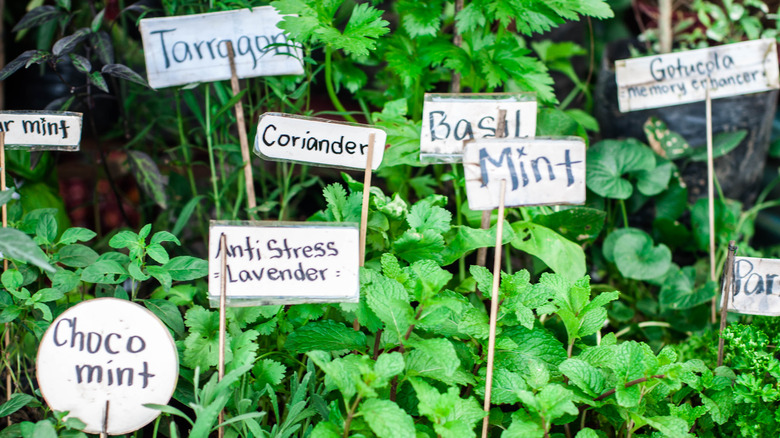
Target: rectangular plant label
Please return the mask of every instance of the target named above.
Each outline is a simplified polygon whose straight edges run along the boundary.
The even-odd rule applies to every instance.
[[[506,110],[504,137],[513,139],[533,137],[536,131],[537,104],[534,95],[530,93],[487,93],[483,94],[426,94],[423,109],[420,154],[421,160],[429,162],[461,162],[465,141],[496,137],[497,121],[499,110]]]
[[[234,50],[237,75],[241,78],[278,75],[303,75],[302,52],[298,46],[288,41],[287,36],[276,26],[282,16],[271,6],[174,17],[150,18],[141,20],[140,25],[149,84],[155,89],[198,82],[206,82],[230,79],[231,75],[228,58],[227,41],[231,41]]]
[[[585,184],[585,143],[580,137],[567,137],[559,139],[551,138],[527,139],[506,139],[482,140],[468,143],[464,152],[463,161],[469,207],[474,210],[489,210],[499,207],[501,180],[506,180],[505,197],[505,206],[518,206],[564,204],[584,204],[586,195]]]
[[[712,99],[759,92],[780,88],[776,42],[772,39],[763,39],[675,53],[622,60],[615,62],[619,107],[621,112],[675,105],[705,100],[708,86]]]
[[[5,146],[12,149],[49,150],[79,151],[82,127],[82,114],[74,112],[19,111],[1,111],[0,116],[0,131],[5,133]]]
[[[365,169],[366,165],[370,134],[375,134],[373,155],[371,166],[375,171],[381,163],[386,141],[386,133],[378,128],[334,122],[326,119],[306,117],[277,113],[265,113],[260,117],[254,147],[255,153],[264,158],[281,161],[291,161],[326,166],[360,169]]]
[[[209,237],[209,298],[212,304],[219,301],[222,275],[226,281],[226,295],[231,305],[287,304],[327,302],[357,302],[359,298],[358,268],[359,264],[359,231],[356,224],[309,223],[293,224],[270,223],[266,225],[255,222],[229,223],[211,222]],[[219,240],[224,234],[227,242],[227,263],[225,273],[221,272],[222,249]]]
[[[735,313],[770,316],[780,316],[780,260],[772,259],[745,257],[735,257],[734,266],[734,289],[728,303],[728,310]]]

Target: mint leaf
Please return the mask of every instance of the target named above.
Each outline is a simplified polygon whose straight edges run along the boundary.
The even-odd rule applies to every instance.
[[[605,376],[601,371],[588,363],[582,360],[576,358],[572,358],[566,360],[560,364],[559,369],[570,381],[588,395],[594,398],[600,396],[605,390]]]
[[[389,400],[369,399],[364,402],[360,407],[359,411],[363,416],[371,429],[379,438],[398,438],[406,437],[413,438],[416,436],[415,431],[414,422],[411,416],[402,409],[395,403]]]
[[[432,230],[442,234],[449,231],[452,218],[452,214],[443,208],[426,202],[419,202],[412,206],[411,210],[407,216],[407,220],[411,228],[419,233],[422,233],[427,230]]]
[[[287,337],[285,344],[285,348],[295,353],[303,353],[314,350],[335,351],[364,350],[366,347],[366,338],[365,334],[332,320],[322,320],[309,323],[297,329]]]
[[[367,286],[365,290],[367,303],[369,307],[386,326],[398,339],[402,339],[414,319],[414,312],[409,302],[408,294],[401,284],[394,280],[388,279],[382,276],[378,276],[377,279]]]

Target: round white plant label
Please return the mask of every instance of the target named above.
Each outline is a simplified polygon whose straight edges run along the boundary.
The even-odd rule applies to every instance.
[[[37,357],[37,378],[43,398],[54,411],[69,411],[69,417],[75,417],[86,423],[85,432],[98,434],[103,430],[105,420],[107,434],[114,435],[129,433],[142,427],[159,416],[159,410],[143,407],[146,403],[167,404],[173,394],[178,374],[178,357],[174,342],[167,328],[155,315],[143,307],[129,301],[111,298],[99,298],[83,302],[69,309],[54,320],[42,338]]]

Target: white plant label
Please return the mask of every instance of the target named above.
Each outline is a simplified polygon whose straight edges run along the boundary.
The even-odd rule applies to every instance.
[[[708,86],[711,99],[759,92],[780,88],[776,43],[775,39],[762,39],[676,53],[621,60],[615,63],[619,105],[621,112],[675,105],[705,100]]]
[[[420,155],[422,160],[429,162],[461,162],[465,141],[496,137],[497,121],[499,110],[506,110],[505,128],[503,137],[516,139],[534,137],[536,129],[537,104],[533,94],[426,94],[423,109]]]
[[[5,145],[9,148],[14,148],[36,150],[59,150],[78,151],[81,139],[82,125],[82,114],[73,112],[23,111],[1,111],[0,116],[0,132],[5,132]]]
[[[528,139],[505,139],[483,140],[467,143],[463,160],[469,208],[476,210],[490,210],[498,207],[500,202],[501,180],[506,180],[505,195],[505,206],[551,205],[556,204],[583,204],[586,198],[585,181],[586,170],[584,141],[578,137],[568,137],[561,139],[548,138]]]
[[[728,311],[737,313],[746,314],[772,316],[780,316],[780,260],[772,259],[745,257],[735,257],[734,266],[734,288],[728,303]]]
[[[52,410],[69,412],[69,416],[77,418],[86,423],[85,433],[99,434],[102,430],[107,401],[110,402],[107,425],[107,433],[113,435],[130,433],[153,421],[161,412],[142,406],[149,403],[166,405],[173,393],[178,375],[178,359],[176,347],[168,330],[156,316],[142,306],[129,301],[112,298],[100,298],[82,302],[67,310],[54,320],[42,338],[37,357],[37,377],[42,395]]]
[[[260,226],[249,223],[242,225],[211,223],[209,239],[209,298],[212,303],[219,303],[221,279],[225,275],[226,295],[231,305],[284,304],[330,302],[357,302],[359,298],[359,231],[356,224],[337,225],[329,224],[264,225]],[[225,273],[221,272],[221,259],[223,254],[219,240],[224,234],[227,244]]]
[[[149,84],[155,89],[198,82],[207,82],[230,79],[231,75],[226,42],[231,41],[234,49],[236,70],[239,78],[280,75],[303,75],[302,52],[299,47],[288,41],[287,36],[276,26],[282,17],[272,6],[245,8],[229,11],[173,17],[151,18],[141,20],[140,25]]]
[[[386,143],[386,133],[382,130],[374,127],[353,125],[335,122],[325,119],[296,116],[278,113],[265,113],[260,117],[254,147],[255,153],[266,159],[298,162],[326,166],[360,169],[366,169],[370,133],[375,135],[371,169],[376,170],[381,163]]]

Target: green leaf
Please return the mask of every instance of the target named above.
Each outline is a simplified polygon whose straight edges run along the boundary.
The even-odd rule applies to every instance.
[[[432,260],[438,263],[443,263],[443,253],[445,250],[445,244],[444,239],[441,234],[429,229],[422,233],[418,233],[412,230],[408,230],[398,239],[393,244],[393,252],[400,258],[408,262],[412,263],[419,260]]]
[[[369,307],[394,335],[399,339],[403,338],[406,332],[414,319],[414,312],[408,301],[409,299],[407,292],[400,283],[382,276],[378,276],[371,284],[369,284],[364,292],[367,297],[367,302]]]
[[[736,148],[744,139],[747,135],[747,130],[741,130],[730,132],[723,132],[716,135],[713,139],[713,158],[718,158],[727,154]],[[701,147],[696,149],[690,158],[693,161],[707,161],[707,151],[706,147]]]
[[[36,423],[32,433],[32,438],[58,438],[57,433],[53,425],[49,420],[43,420]]]
[[[560,371],[575,385],[588,395],[594,398],[602,394],[605,390],[605,376],[601,371],[588,363],[582,360],[574,358],[570,358],[561,363],[559,367]]]
[[[368,3],[360,3],[355,6],[348,22],[342,33],[332,26],[321,27],[317,30],[318,37],[327,44],[357,58],[367,56],[376,46],[375,39],[389,32],[388,22],[381,19],[382,11],[375,8]]]
[[[188,281],[197,279],[206,276],[208,271],[208,263],[204,260],[199,258],[188,256],[179,256],[172,259],[163,265],[163,267],[170,275],[174,281]]]
[[[257,340],[259,333],[255,330],[247,330],[234,336],[227,348],[231,349],[232,355],[231,360],[227,363],[226,372],[230,372],[243,367],[247,367],[251,368],[257,357],[257,351],[259,347]]]
[[[178,336],[184,336],[184,322],[178,307],[169,301],[160,299],[148,299],[143,301],[144,305],[172,330]]]
[[[644,362],[644,353],[640,344],[634,341],[628,341],[617,346],[610,358],[610,366],[614,371],[616,379],[616,399],[619,405],[625,407],[633,407],[639,405],[641,394],[640,385],[634,385],[626,388],[625,384],[644,376],[645,369]]]
[[[541,260],[555,272],[565,276],[572,280],[582,277],[586,272],[585,255],[581,246],[569,240],[552,230],[532,222],[517,222],[512,224],[516,237],[511,243],[513,247],[537,257]]]
[[[167,209],[167,196],[165,192],[166,182],[154,160],[148,154],[137,150],[128,150],[128,157],[135,177],[143,191],[159,206],[163,209]]]
[[[0,191],[0,206],[1,206],[7,203],[13,198],[13,194],[15,193],[15,189],[13,188],[8,188],[8,189]]]
[[[369,399],[364,402],[360,407],[359,411],[363,416],[371,429],[379,438],[387,438],[406,437],[413,438],[416,436],[413,418],[395,403],[389,400]]]
[[[421,36],[435,36],[441,25],[441,21],[443,2],[442,0],[419,2],[408,0],[401,0],[397,2],[396,7],[402,18],[402,22],[405,29],[413,38],[417,38]]]
[[[667,189],[673,172],[676,168],[674,164],[670,161],[660,163],[661,159],[657,159],[657,167],[651,171],[641,170],[632,174],[637,178],[637,182],[636,186],[640,193],[646,196],[655,196]]]
[[[663,276],[668,270],[671,264],[671,251],[664,245],[653,246],[652,238],[645,233],[628,233],[619,237],[615,243],[614,254],[615,262],[622,275],[627,278],[642,280],[648,280]]]
[[[528,388],[526,382],[520,374],[503,368],[497,368],[494,370],[491,394],[491,404],[514,404],[521,401],[518,394]],[[484,397],[484,383],[477,388],[477,392]]]
[[[159,263],[164,264],[170,260],[167,251],[158,243],[151,243],[146,249],[148,256]]]
[[[185,349],[182,359],[182,363],[186,366],[193,369],[199,366],[203,372],[209,368],[217,365],[219,353],[219,313],[210,311],[198,306],[194,306],[185,313],[185,325],[190,328],[190,333],[184,341]],[[225,355],[225,362],[232,360],[232,351],[226,348]],[[226,332],[226,343],[230,342],[230,334]]]
[[[574,242],[582,244],[592,242],[598,237],[605,224],[606,212],[598,209],[585,207],[575,207],[545,215],[538,215],[533,218],[533,222],[546,227]]]
[[[172,234],[178,236],[184,228],[188,223],[199,202],[204,198],[204,195],[198,195],[189,200],[182,209],[178,216],[173,228],[171,231]]]
[[[487,230],[465,226],[452,226],[450,230],[455,231],[455,237],[451,238],[451,232],[447,234],[448,241],[444,250],[443,255],[442,266],[446,266],[456,261],[467,253],[476,249],[495,246],[496,240],[497,224],[495,224]],[[503,225],[502,244],[509,244],[515,237],[514,231],[506,219]]]
[[[716,240],[716,244],[720,245],[727,244],[729,240],[733,240],[737,238],[737,224],[739,220],[741,206],[738,202],[726,199],[725,202],[719,198],[715,200],[714,205]],[[704,250],[708,249],[709,245],[709,211],[707,198],[699,198],[691,209],[691,225],[694,232],[694,236],[699,249]]]
[[[84,268],[96,262],[99,256],[97,252],[86,246],[81,244],[70,244],[60,249],[57,254],[57,261],[66,266],[78,268]]]
[[[71,291],[77,287],[80,281],[80,275],[72,271],[64,269],[58,269],[54,275],[52,279],[52,287],[59,289],[63,292],[66,293]]]
[[[411,210],[407,216],[407,220],[411,228],[420,234],[428,230],[432,230],[439,233],[446,233],[450,228],[450,223],[452,218],[452,214],[443,208],[426,202],[419,202],[412,206]]]
[[[10,399],[1,405],[0,406],[0,417],[6,417],[12,414],[22,408],[26,406],[30,403],[36,399],[28,394],[20,393],[13,393]]]
[[[648,139],[648,143],[657,154],[671,160],[676,160],[690,155],[693,150],[688,143],[679,133],[669,130],[665,122],[655,117],[650,117],[643,126],[644,131]]]
[[[109,246],[116,249],[129,248],[131,249],[139,246],[139,236],[135,233],[131,231],[124,230],[117,233],[109,240]]]
[[[542,328],[529,329],[522,326],[516,326],[504,330],[502,334],[497,338],[496,359],[496,364],[523,375],[529,375],[529,364],[533,361],[538,361],[545,364],[552,371],[556,371],[559,364],[567,358],[566,350],[561,342],[556,339],[550,332]],[[501,338],[507,338],[517,346],[511,349],[503,349],[499,347]]]
[[[439,365],[444,376],[449,377],[453,375],[460,365],[460,361],[453,345],[449,340],[442,338],[434,338],[430,339],[410,339],[407,343],[408,346],[412,347],[429,357],[430,361]]]
[[[0,252],[4,257],[32,264],[43,270],[54,273],[56,269],[50,265],[48,258],[35,242],[29,236],[18,230],[11,228],[0,228]]]
[[[690,428],[685,420],[677,417],[669,416],[657,416],[655,417],[647,417],[644,419],[647,423],[647,424],[661,432],[665,437],[674,438],[692,438],[696,436],[688,432]]]
[[[710,301],[716,295],[717,289],[716,283],[711,281],[698,287],[695,286],[696,273],[694,266],[687,266],[680,270],[672,272],[663,282],[659,297],[659,303],[662,309],[669,309],[682,310],[689,309]]]
[[[363,351],[366,347],[366,337],[364,333],[353,329],[335,321],[329,320],[322,320],[309,323],[297,329],[286,338],[284,348],[295,353],[304,353],[315,350],[321,350],[331,352],[336,352],[354,350]]]
[[[118,284],[125,280],[129,274],[125,268],[116,261],[105,259],[100,259],[88,266],[82,271],[81,280],[90,283],[113,284]]]
[[[90,240],[96,236],[96,233],[93,231],[85,228],[77,227],[73,227],[65,230],[57,243],[59,245],[67,245],[75,243],[80,241],[85,242]]]
[[[15,290],[20,288],[23,284],[24,280],[22,275],[17,269],[9,268],[8,270],[4,271],[0,277],[2,284],[6,289],[11,290]]]
[[[154,234],[150,242],[150,245],[156,244],[160,244],[164,242],[173,242],[177,245],[181,245],[180,241],[174,234],[167,231],[159,231]]]
[[[656,167],[654,154],[648,147],[633,139],[621,140],[604,140],[590,147],[587,152],[587,176],[586,183],[588,188],[601,196],[616,199],[628,199],[633,191],[632,183],[623,176],[640,170],[651,171]]]
[[[257,388],[265,388],[266,385],[271,385],[273,388],[281,383],[285,376],[286,369],[285,365],[270,359],[264,359],[257,361],[252,369],[252,374],[255,378],[254,386]]]

